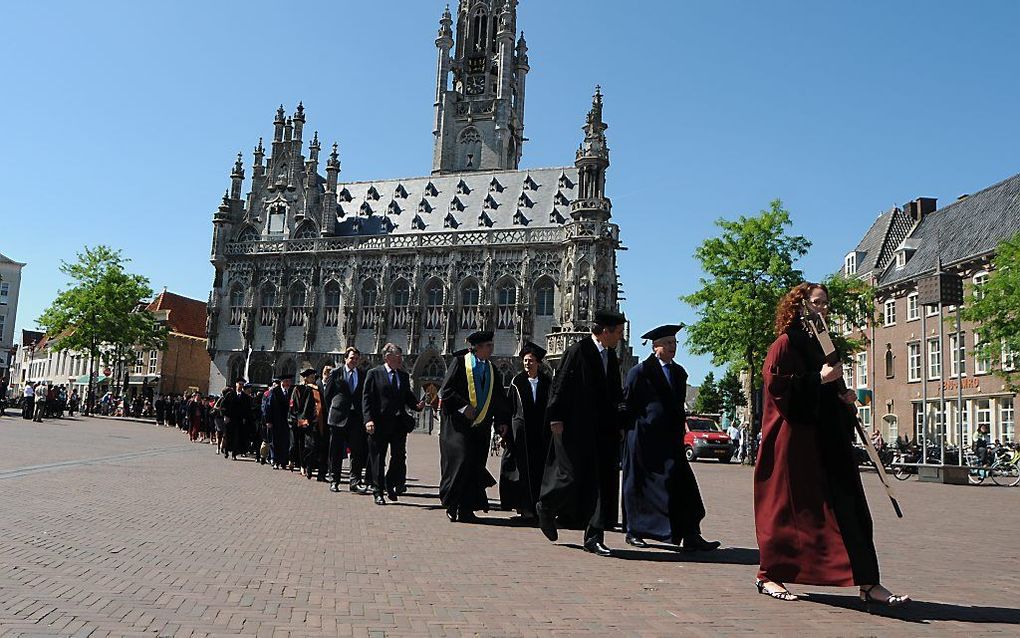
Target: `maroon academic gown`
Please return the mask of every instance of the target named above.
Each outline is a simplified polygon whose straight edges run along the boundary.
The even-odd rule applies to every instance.
[[[762,435],[754,476],[755,525],[760,553],[760,578],[776,582],[834,586],[868,585],[879,583],[878,563],[872,536],[872,523],[852,448],[853,415],[838,395],[837,383],[821,384],[819,372],[823,363],[822,349],[814,339],[798,327],[791,328],[771,345],[763,369],[764,378]]]

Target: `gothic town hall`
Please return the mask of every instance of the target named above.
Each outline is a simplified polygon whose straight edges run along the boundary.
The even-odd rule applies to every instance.
[[[415,178],[343,183],[336,143],[321,164],[318,134],[305,139],[306,114],[301,103],[291,115],[278,109],[268,156],[261,139],[254,150],[250,190],[242,196],[246,170],[239,155],[230,175],[231,185],[213,217],[212,262],[215,272],[207,319],[208,346],[212,361],[211,388],[218,389],[241,375],[265,385],[274,373],[293,374],[307,364],[317,368],[336,359],[351,344],[376,363],[383,345],[390,341],[404,348],[406,365],[419,392],[443,380],[446,356],[464,347],[466,334],[481,328],[495,330],[495,362],[505,374],[518,368],[515,356],[526,339],[548,346],[550,362],[585,334],[595,308],[619,309],[616,251],[621,250],[618,226],[611,222],[611,204],[604,191],[609,159],[600,91],[596,89],[573,165],[553,168],[520,168],[525,126],[525,90],[529,63],[524,35],[517,36],[517,0],[460,0],[455,21],[448,8],[442,15],[435,45],[438,49],[432,173]]]

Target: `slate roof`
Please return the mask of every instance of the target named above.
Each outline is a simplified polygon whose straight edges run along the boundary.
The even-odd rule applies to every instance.
[[[171,293],[164,290],[145,309],[149,311],[168,310],[168,323],[171,331],[200,338],[206,338],[206,315],[207,309],[206,302]]]
[[[911,218],[897,206],[879,216],[866,233],[855,249],[857,253],[857,268],[856,273],[860,276],[866,275],[875,271],[882,271],[892,258],[896,247],[905,239],[913,225]]]
[[[896,268],[894,262],[888,266],[879,281],[880,286],[890,285],[934,272],[940,254],[943,265],[949,265],[993,252],[1002,241],[1020,233],[1020,173],[967,197],[958,200],[925,216],[910,233],[908,239],[917,243],[917,249],[902,268]]]
[[[503,171],[485,171],[346,183],[338,184],[338,219],[335,232],[339,236],[393,234],[465,230],[475,230],[479,228],[550,227],[562,225],[569,217],[569,203],[575,199],[578,179],[576,167],[561,167]]]

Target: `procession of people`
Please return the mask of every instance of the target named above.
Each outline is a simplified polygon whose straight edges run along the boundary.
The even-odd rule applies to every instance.
[[[604,531],[619,528],[629,546],[673,551],[712,552],[722,545],[701,535],[707,508],[685,450],[687,371],[675,361],[681,324],[665,324],[641,335],[651,352],[622,378],[617,351],[627,320],[620,312],[596,311],[589,335],[566,349],[553,376],[544,366],[545,349],[528,341],[519,352],[523,368],[506,387],[492,361],[494,332],[478,330],[467,337],[466,348],[452,354],[435,405],[441,418],[439,499],[450,523],[472,523],[491,508],[487,490],[498,485],[499,509],[516,512],[521,525],[534,524],[549,541],[558,541],[561,528],[581,530],[583,549],[600,557],[614,556]],[[828,291],[820,284],[802,283],[789,292],[776,309],[775,340],[764,363],[764,413],[754,474],[754,510],[761,565],[755,583],[759,592],[783,601],[798,600],[786,584],[857,586],[863,601],[894,606],[908,602],[910,597],[893,593],[881,585],[871,519],[853,452],[853,396],[840,385],[842,366],[824,362],[819,341],[801,325],[803,312],[828,314]],[[280,376],[258,396],[242,378],[213,402],[196,394],[178,411],[193,440],[210,431],[219,432],[217,451],[229,459],[248,454],[277,470],[293,470],[340,493],[345,459],[350,493],[371,494],[377,506],[398,501],[407,490],[407,438],[427,400],[414,394],[399,345],[385,344],[380,365],[364,371],[359,350],[348,347],[339,368],[303,369],[299,381]],[[494,431],[503,450],[497,479],[486,468]],[[157,414],[171,413],[157,402]]]

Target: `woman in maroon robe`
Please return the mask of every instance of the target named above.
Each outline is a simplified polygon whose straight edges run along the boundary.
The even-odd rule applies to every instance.
[[[755,522],[760,555],[760,569],[756,583],[760,592],[782,600],[796,600],[783,583],[835,586],[859,586],[862,600],[893,605],[903,604],[909,597],[893,595],[880,584],[878,563],[872,535],[872,522],[852,447],[854,410],[853,395],[842,383],[842,366],[825,364],[821,346],[801,325],[801,309],[805,301],[820,315],[828,315],[828,291],[823,285],[803,283],[791,290],[778,305],[775,326],[778,337],[769,350],[763,368],[764,384],[762,434],[754,475]]]

